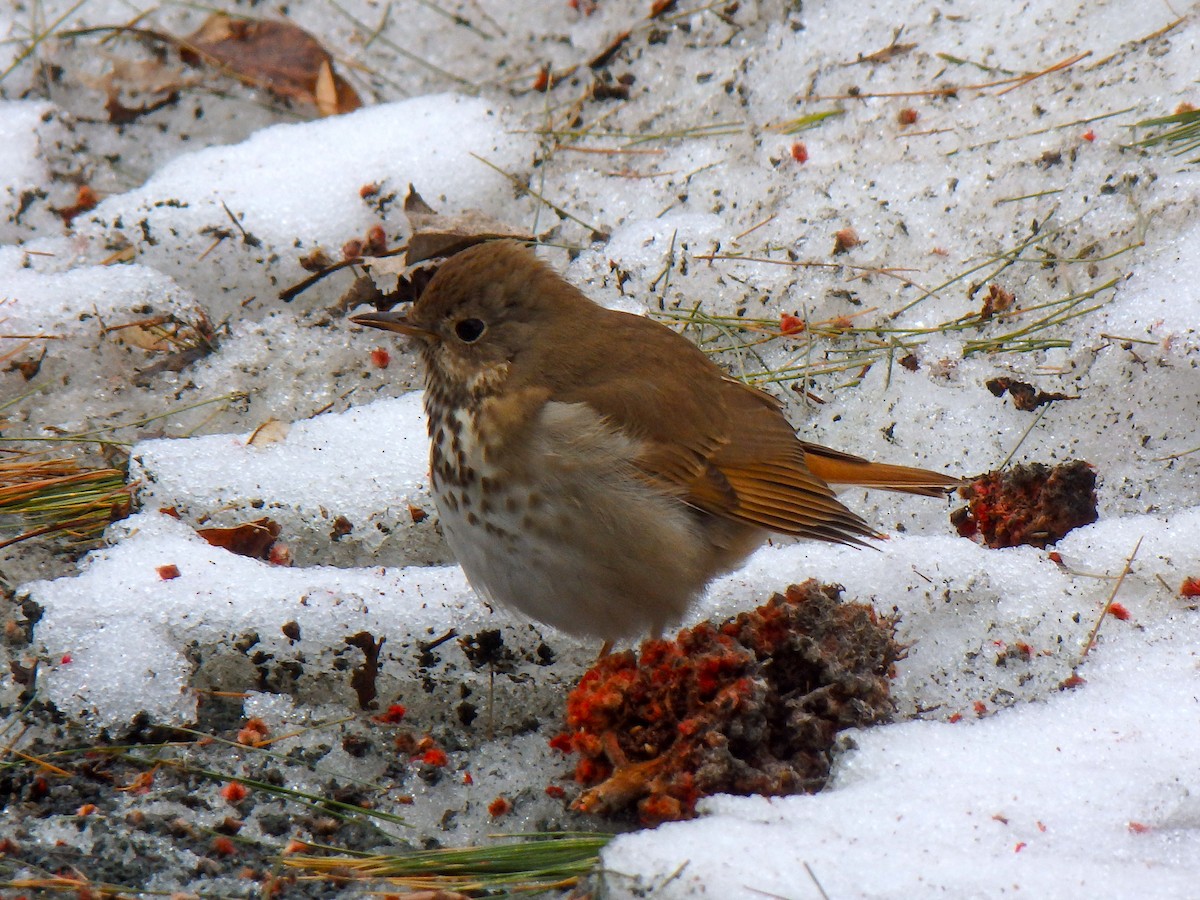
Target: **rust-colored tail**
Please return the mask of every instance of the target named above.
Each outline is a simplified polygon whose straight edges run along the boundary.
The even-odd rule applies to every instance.
[[[812,473],[831,485],[850,485],[930,496],[943,496],[962,484],[962,480],[928,470],[912,467],[871,462],[862,458],[806,442],[804,446],[807,465]]]

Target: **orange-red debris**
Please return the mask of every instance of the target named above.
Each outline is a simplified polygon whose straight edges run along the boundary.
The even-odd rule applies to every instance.
[[[248,796],[248,789],[242,784],[238,782],[228,782],[219,792],[222,798],[227,802],[233,804],[239,803]]]
[[[425,764],[434,767],[443,767],[447,765],[448,761],[448,757],[444,750],[435,747],[425,751],[421,757],[421,761]]]
[[[400,704],[391,704],[385,712],[373,717],[374,721],[386,724],[395,724],[400,722],[406,714],[406,707]]]
[[[721,624],[705,623],[679,633],[675,641],[655,640],[642,644],[640,658],[631,651],[607,655],[588,671],[567,700],[567,731],[550,742],[557,749],[577,753],[574,780],[590,788],[573,805],[584,811],[612,815],[633,808],[645,824],[693,817],[697,800],[716,792],[779,795],[820,790],[828,777],[833,742],[839,730],[885,719],[891,709],[888,679],[901,650],[893,640],[891,620],[880,620],[869,606],[840,601],[840,589],[810,581],[776,595],[765,605]]]
[[[978,477],[959,489],[960,494],[969,504],[953,512],[951,519],[961,536],[974,538],[994,549],[1024,545],[1044,547],[1057,541],[1075,528],[1094,522],[1097,518],[1096,473],[1086,462],[1077,460],[1051,467],[1038,463],[1020,465]]]
[[[783,313],[780,319],[780,333],[785,336],[804,332],[807,326],[805,320],[793,314]]]
[[[847,227],[836,232],[833,252],[833,256],[843,254],[863,243],[861,239],[853,228]]]
[[[238,743],[248,746],[258,746],[269,734],[269,729],[265,722],[258,718],[250,718],[239,732],[236,739]]]

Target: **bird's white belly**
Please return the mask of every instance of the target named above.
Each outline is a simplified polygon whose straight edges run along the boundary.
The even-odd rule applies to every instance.
[[[434,473],[434,497],[445,537],[474,589],[488,601],[573,634],[615,638],[658,630],[678,617],[703,583],[696,583],[697,555],[704,550],[691,514],[683,504],[638,480],[624,459],[609,454],[600,464],[588,459],[581,467],[575,447],[563,448],[555,438],[535,447],[535,464],[524,468],[520,475],[502,472],[488,462],[470,422],[464,421],[442,450],[452,454],[456,468]]]

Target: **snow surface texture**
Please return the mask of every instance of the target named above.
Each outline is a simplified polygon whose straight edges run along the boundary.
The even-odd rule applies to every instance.
[[[743,3],[736,12],[696,11],[648,24],[643,3],[602,2],[590,17],[551,3],[471,3],[486,40],[420,6],[364,53],[364,93],[393,101],[325,122],[274,125],[267,104],[194,95],[126,129],[97,128],[82,100],[0,102],[0,259],[0,331],[56,338],[0,352],[48,353],[31,385],[16,371],[0,373],[3,398],[43,392],[4,409],[13,435],[71,431],[173,411],[150,430],[125,431],[145,513],[118,525],[77,574],[26,583],[20,591],[45,609],[34,638],[46,661],[40,687],[64,713],[113,727],[144,711],[167,723],[193,719],[196,687],[268,688],[246,704],[279,723],[306,722],[355,701],[345,679],[346,637],[363,630],[385,636],[380,696],[437,710],[437,698],[412,689],[414,648],[445,631],[500,627],[515,646],[553,645],[557,663],[497,681],[499,727],[541,710],[548,722],[590,649],[481,606],[450,562],[429,512],[420,409],[414,361],[398,341],[348,326],[334,303],[348,282],[329,280],[285,307],[275,294],[304,276],[297,259],[318,246],[331,252],[380,223],[394,244],[409,231],[398,200],[410,182],[440,211],[483,210],[576,249],[547,256],[598,302],[634,311],[778,318],[787,311],[814,323],[888,324],[916,370],[798,339],[722,354],[725,365],[772,388],[770,372],[825,356],[830,370],[777,388],[805,438],[868,456],[974,475],[1004,462],[1085,459],[1099,471],[1101,521],[1060,541],[1061,566],[1031,547],[993,552],[951,535],[944,503],[848,491],[843,500],[894,535],[878,552],[780,542],[716,585],[688,620],[732,614],[807,576],[844,584],[847,596],[897,614],[908,653],[894,682],[899,721],[854,735],[829,789],[815,797],[710,799],[700,820],[620,837],[606,854],[608,896],[813,897],[921,896],[1192,897],[1200,848],[1197,617],[1176,594],[1183,577],[1200,575],[1200,170],[1173,156],[1130,149],[1134,123],[1195,101],[1200,19],[1194,9],[1139,4],[985,3]],[[993,281],[1027,310],[1081,296],[1080,314],[1036,335],[1053,343],[1023,352],[976,352],[968,342],[1029,326],[1036,313],[978,330],[921,331],[977,313]],[[145,372],[159,357],[105,327],[165,314],[194,323],[202,314],[220,330],[217,348],[183,368]],[[276,518],[300,565],[284,570],[211,548],[157,508],[174,506],[189,524]],[[587,101],[591,74],[568,79],[549,96],[525,91],[544,61],[558,71],[591,59],[632,26],[610,70],[635,77],[627,102]],[[528,758],[527,783],[541,785],[564,769],[528,735],[481,744],[489,759]],[[992,395],[984,382],[1003,375],[1070,396],[1036,416]],[[1060,691],[1137,541],[1142,541],[1118,596],[1131,618],[1106,621],[1072,691]],[[1085,51],[1090,57],[1011,89],[862,98],[1036,72]],[[353,28],[322,4],[294,3],[288,10],[332,46],[355,44]],[[106,197],[64,234],[53,209],[69,205],[80,177]],[[451,652],[425,679],[445,688],[486,678]],[[129,7],[97,0],[72,27],[128,20]],[[278,442],[248,446],[247,435],[268,419],[293,423]],[[273,662],[253,673],[234,646],[252,635]],[[798,135],[776,126],[816,111],[838,113]],[[530,184],[571,219],[516,191],[498,168]],[[585,147],[649,152],[600,154],[553,150],[586,130]],[[388,39],[443,69],[396,63]],[[833,257],[834,232],[852,227],[863,243]],[[24,580],[37,576],[26,559],[8,557]],[[377,347],[392,354],[385,369],[368,356]],[[133,265],[104,265],[132,248]]]

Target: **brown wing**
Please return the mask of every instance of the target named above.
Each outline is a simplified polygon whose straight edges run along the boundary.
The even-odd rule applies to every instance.
[[[836,499],[831,488],[808,468],[805,449],[772,397],[731,379],[692,344],[657,322],[604,310],[599,324],[613,340],[605,342],[604,356],[588,358],[577,351],[570,359],[544,360],[542,373],[554,372],[554,401],[587,403],[615,425],[640,440],[644,450],[633,463],[652,481],[677,494],[683,502],[709,513],[775,531],[821,540],[858,544],[877,533]]]
[[[727,435],[731,438],[709,458],[709,466],[727,481],[736,497],[735,507],[727,510],[708,510],[777,531],[814,539],[844,543],[862,544],[861,538],[878,535],[862,519],[843,505],[826,482],[809,468],[805,449],[773,398],[737,382],[726,380],[722,387]]]

